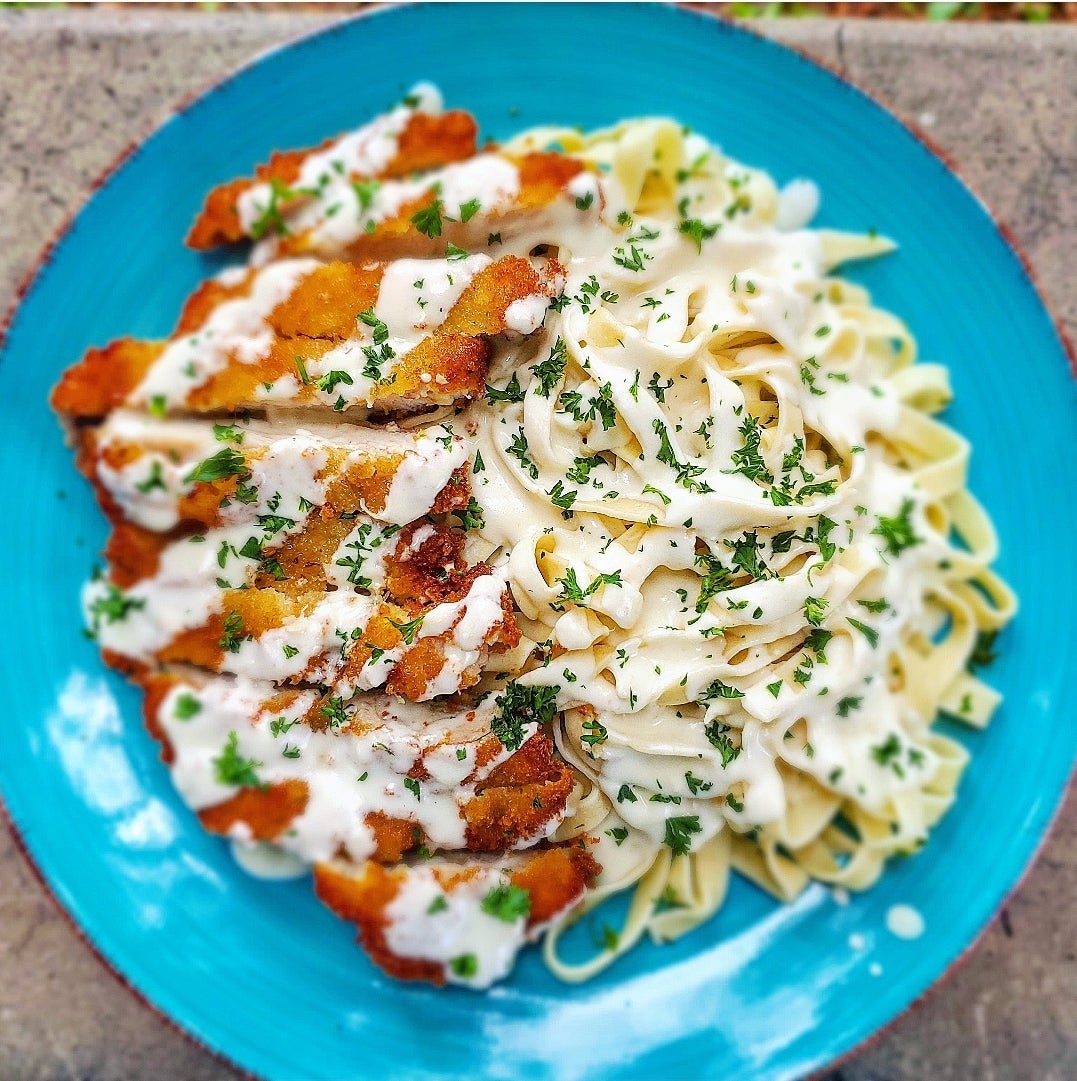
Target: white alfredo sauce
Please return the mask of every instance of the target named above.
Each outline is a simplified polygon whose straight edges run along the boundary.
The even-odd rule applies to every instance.
[[[370,464],[383,473],[391,470],[390,497],[385,505],[361,509],[381,521],[404,525],[426,514],[456,469],[468,459],[468,443],[449,426],[434,426],[415,432],[313,424],[290,431],[285,424],[247,421],[215,426],[194,420],[161,420],[130,410],[116,410],[103,422],[96,436],[96,475],[130,522],[156,532],[167,532],[180,521],[180,500],[191,493],[199,482],[191,477],[202,462],[227,450],[243,456],[251,473],[242,483],[256,489],[259,498],[252,503],[234,499],[221,509],[221,521],[229,525],[255,521],[258,515],[277,511],[304,522],[307,514],[292,493],[317,506],[323,501],[326,488],[336,477]],[[124,452],[132,448],[138,455],[119,469],[111,467],[106,460],[109,450]],[[331,452],[346,455],[342,464],[331,468],[327,464]],[[279,511],[283,499],[289,509]]]
[[[439,90],[428,83],[420,83],[409,92],[406,102],[355,131],[347,133],[323,149],[308,154],[301,164],[298,179],[290,188],[299,192],[324,215],[334,216],[328,209],[355,198],[351,182],[353,177],[367,178],[376,177],[386,169],[398,152],[400,135],[415,114],[439,115],[444,108]],[[243,230],[250,235],[277,199],[270,183],[257,183],[242,193],[237,201],[237,210]]]
[[[246,295],[218,304],[204,323],[192,333],[170,341],[126,400],[133,405],[153,404],[160,411],[183,403],[190,391],[202,385],[234,359],[243,364],[254,364],[268,354],[274,340],[274,333],[267,320],[274,309],[288,298],[302,279],[320,265],[316,259],[298,258],[276,262],[252,274],[249,291]],[[233,274],[225,271],[225,284],[230,284]]]
[[[492,263],[492,258],[483,252],[454,259],[400,259],[388,264],[382,279],[375,313],[388,326],[390,334],[397,339],[419,341],[416,331],[424,331],[441,325],[450,310],[476,275]]]
[[[385,909],[385,941],[389,949],[397,955],[444,963],[447,982],[482,990],[509,973],[519,950],[526,940],[526,917],[522,914],[508,921],[483,911],[482,901],[493,890],[508,885],[508,877],[498,869],[481,869],[449,891],[444,890],[429,867],[409,868],[397,893]]]
[[[923,519],[924,496],[881,448],[901,421],[900,397],[889,379],[890,343],[868,340],[828,278],[822,234],[804,229],[819,197],[810,182],[793,182],[764,212],[726,213],[689,177],[679,217],[638,215],[621,223],[581,213],[552,238],[568,274],[563,299],[546,314],[543,348],[528,347],[491,374],[490,383],[501,389],[515,370],[523,400],[474,409],[483,469],[472,478],[490,551],[500,550],[513,598],[555,648],[555,656],[524,682],[558,687],[558,705],[569,710],[566,743],[570,757],[596,781],[626,824],[660,844],[686,826],[693,848],[735,820],[742,829],[783,819],[790,799],[782,763],[883,814],[902,793],[922,786],[939,766],[927,740],[927,724],[889,684],[888,657],[922,614],[923,577],[946,547]],[[880,529],[880,515],[909,525],[917,542],[894,553]],[[756,173],[732,192],[752,191],[766,207],[766,186]],[[616,176],[600,178],[604,206],[617,206]],[[766,387],[775,405],[760,404],[757,387]],[[711,151],[699,140],[693,152],[703,161]]]
[[[926,926],[923,916],[918,910],[907,904],[899,904],[889,907],[886,916],[886,925],[889,931],[896,937],[907,940],[911,940],[921,937],[925,930]]]
[[[349,183],[337,183],[330,178],[332,203],[339,208],[330,214],[325,195],[303,200],[287,214],[289,232],[304,235],[306,248],[329,256],[345,251],[351,243],[401,212],[402,208],[426,196],[440,201],[444,214],[452,218],[463,218],[461,207],[475,201],[481,209],[464,228],[467,238],[486,239],[485,223],[512,208],[520,190],[520,172],[513,162],[495,153],[481,153],[471,158],[434,169],[414,179],[387,179],[363,190]],[[268,235],[252,249],[252,263],[262,265],[274,257],[280,246],[276,235]]]
[[[411,822],[421,830],[430,848],[459,849],[465,845],[466,825],[462,808],[473,795],[477,783],[511,754],[504,748],[481,768],[475,766],[475,748],[489,732],[495,704],[491,701],[469,711],[424,707],[384,697],[367,697],[337,708],[326,731],[315,731],[302,719],[318,700],[317,691],[300,691],[286,708],[271,708],[267,703],[274,693],[271,683],[241,677],[179,684],[163,699],[157,717],[174,751],[171,776],[183,799],[196,811],[219,805],[240,791],[221,762],[245,762],[261,785],[301,781],[307,788],[306,806],[273,841],[281,851],[307,863],[332,859],[341,847],[359,863],[374,852],[376,838],[366,820],[372,812]],[[408,772],[420,758],[430,774],[428,779],[408,784]],[[250,829],[240,824],[235,833],[239,840],[250,841]],[[179,708],[180,698],[198,703],[194,710]],[[536,731],[533,724],[524,726],[525,739]],[[347,717],[348,727],[334,725],[339,716]]]

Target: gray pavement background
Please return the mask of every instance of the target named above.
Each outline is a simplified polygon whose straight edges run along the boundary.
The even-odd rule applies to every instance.
[[[0,313],[42,248],[98,175],[130,141],[154,127],[178,100],[266,48],[330,21],[328,17],[287,12],[195,13],[128,9],[0,11]],[[789,20],[752,25],[832,65],[924,130],[948,153],[968,182],[1015,232],[1067,333],[1077,338],[1077,291],[1072,254],[1077,237],[1077,26]],[[1072,794],[1032,872],[960,968],[866,1050],[828,1076],[828,1081],[1071,1081],[1077,1077],[1077,798]],[[238,1075],[172,1029],[112,978],[53,905],[0,823],[0,1081],[228,1081]]]

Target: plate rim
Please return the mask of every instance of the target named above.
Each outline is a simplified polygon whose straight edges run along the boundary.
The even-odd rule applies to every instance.
[[[146,143],[160,135],[192,108],[206,102],[237,78],[274,61],[277,55],[341,32],[360,21],[390,16],[398,9],[413,10],[434,6],[423,0],[379,3],[295,34],[255,52],[250,57],[166,105],[158,118],[140,130],[81,191],[16,284],[10,300],[0,317],[0,365],[6,357],[9,335],[25,302],[43,282],[54,259],[68,241],[77,222],[105,186],[118,174]],[[973,187],[949,152],[913,120],[902,115],[831,62],[717,11],[676,0],[642,5],[665,9],[679,16],[715,25],[719,33],[745,34],[764,48],[793,56],[799,64],[822,71],[835,85],[864,99],[895,126],[909,134],[954,179],[998,238],[1034,295],[1053,332],[1072,379],[1077,380],[1077,347],[1042,287],[1037,272],[1015,232]],[[1075,758],[1039,833],[1017,876],[1003,891],[989,916],[930,983],[887,1021],[826,1062],[812,1069],[802,1081],[817,1081],[868,1049],[952,978],[979,945],[1001,911],[1025,883],[1054,832],[1071,790],[1077,785],[1077,762]],[[265,1077],[238,1062],[199,1031],[178,1020],[151,999],[84,928],[39,863],[18,821],[9,809],[0,786],[0,821],[4,821],[24,862],[56,910],[105,970],[137,1001],[183,1037],[244,1078],[260,1081]],[[615,3],[603,7],[640,7],[636,4]],[[478,7],[477,3],[463,3],[456,7]]]

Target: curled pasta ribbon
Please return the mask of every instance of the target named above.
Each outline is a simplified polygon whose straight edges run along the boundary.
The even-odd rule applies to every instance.
[[[544,960],[553,973],[565,982],[578,983],[591,978],[608,967],[619,957],[630,950],[647,930],[655,908],[669,884],[672,854],[667,848],[641,856],[626,872],[609,881],[605,881],[589,892],[583,903],[551,926],[547,931],[543,947]],[[571,926],[608,898],[629,888],[634,890],[629,910],[621,927],[615,930],[616,944],[584,962],[574,963],[561,959],[558,949],[562,936]]]
[[[553,381],[537,390],[529,375],[548,359],[534,342],[523,343],[513,359],[522,394],[504,404],[483,448],[536,515],[509,554],[509,576],[527,639],[546,644],[545,666],[525,676],[540,683],[562,670],[572,689],[553,738],[579,778],[570,815],[555,839],[589,837],[606,869],[582,908],[553,927],[545,944],[548,965],[564,980],[584,980],[610,965],[645,935],[666,942],[695,928],[721,906],[732,870],[788,902],[814,880],[858,890],[875,883],[890,856],[917,851],[952,802],[969,755],[931,727],[940,710],[978,728],[986,724],[1000,697],[967,669],[980,635],[1000,629],[1016,612],[1015,595],[991,568],[999,545],[989,517],[966,488],[970,446],[936,416],[953,398],[945,367],[918,359],[917,341],[901,319],[875,307],[867,290],[826,273],[841,264],[892,250],[889,240],[825,230],[782,234],[812,253],[781,268],[758,238],[781,217],[781,195],[766,175],[739,165],[670,121],[645,119],[586,134],[563,128],[535,129],[506,148],[518,154],[552,146],[585,160],[602,178],[603,220],[624,230],[588,289],[572,281],[546,327],[559,359]],[[627,914],[595,956],[567,961],[567,928],[617,891],[633,890]],[[633,237],[657,238],[661,232],[695,237],[698,263],[669,243],[635,253]],[[744,269],[717,281],[723,246],[744,245]],[[568,237],[557,253],[570,266],[576,237]],[[688,842],[675,832],[691,821]]]

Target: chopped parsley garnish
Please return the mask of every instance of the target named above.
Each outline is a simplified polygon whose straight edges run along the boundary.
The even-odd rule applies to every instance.
[[[514,680],[509,680],[502,694],[495,700],[500,710],[491,723],[491,729],[508,751],[515,751],[522,745],[525,726],[530,723],[549,724],[557,713],[557,688],[524,686]]]
[[[195,696],[188,692],[183,692],[177,696],[174,707],[174,715],[177,719],[186,721],[191,719],[201,711],[202,707],[201,701]]]
[[[414,795],[417,801],[421,801],[421,789],[420,782],[414,778],[406,776],[403,781],[404,787]]]
[[[325,393],[332,393],[339,384],[352,385],[354,381],[352,377],[348,372],[341,370],[332,370],[315,380],[314,383],[317,388]]]
[[[734,567],[738,568],[746,574],[753,580],[764,580],[774,576],[760,556],[763,547],[758,540],[756,531],[744,531],[741,537],[734,541],[727,540],[723,542],[732,552],[731,561]]]
[[[544,397],[549,398],[552,392],[559,383],[564,373],[567,362],[567,352],[566,345],[562,337],[558,336],[547,359],[529,368],[537,378],[536,392]]]
[[[664,382],[661,379],[660,375],[656,371],[648,383],[648,387],[658,402],[664,404],[666,392],[673,387],[675,381],[671,378]]]
[[[473,198],[459,205],[459,220],[463,223],[467,223],[481,208],[481,204],[479,198]]]
[[[904,499],[898,515],[891,517],[881,515],[877,516],[877,525],[871,532],[882,537],[886,544],[886,549],[889,554],[896,556],[906,549],[922,542],[916,535],[910,517],[915,505],[913,499]]]
[[[738,689],[728,685],[720,679],[714,679],[703,691],[698,701],[703,702],[713,701],[720,698],[730,700],[744,698],[744,693]]]
[[[296,524],[295,520],[282,515],[270,514],[256,516],[259,527],[263,529],[268,539],[281,530],[294,528]]]
[[[376,179],[355,180],[351,182],[358,201],[360,214],[364,214],[370,207],[376,194],[381,187],[381,183]]]
[[[388,343],[389,333],[387,325],[377,316],[372,307],[356,316],[358,320],[371,329],[374,345],[360,347],[366,359],[361,374],[365,377],[379,382],[383,381],[382,367],[396,357],[396,353]]]
[[[683,235],[695,241],[698,253],[701,253],[703,241],[714,237],[721,226],[717,223],[708,225],[698,218],[686,218],[678,224],[678,232]]]
[[[267,791],[269,786],[261,781],[255,771],[262,766],[262,762],[240,756],[238,752],[238,733],[233,729],[229,734],[226,744],[220,756],[213,759],[216,780],[223,785],[251,788]]]
[[[617,247],[612,258],[614,263],[633,272],[641,272],[645,267],[645,262],[654,258],[649,254],[642,251],[632,243],[627,253],[624,247]]]
[[[218,641],[218,647],[227,652],[238,653],[244,636],[244,621],[242,615],[236,611],[232,611],[225,616],[223,623],[223,635]]]
[[[136,490],[143,494],[148,494],[157,488],[167,492],[167,487],[163,479],[160,461],[155,459],[151,463],[151,467],[150,472],[146,479],[135,484]]]
[[[608,737],[608,731],[599,721],[592,719],[584,722],[582,726],[581,742],[587,746],[592,748],[598,744],[605,742]]]
[[[209,483],[231,477],[247,474],[248,470],[246,460],[242,454],[226,446],[200,463],[184,478],[184,484],[201,483]]]
[[[285,734],[298,723],[298,720],[288,720],[283,715],[270,722],[270,731],[274,738],[278,738],[280,735]]]
[[[879,632],[853,617],[846,617],[848,622],[863,635],[873,649],[877,647],[879,638]]]
[[[751,480],[773,484],[774,479],[760,453],[760,445],[762,430],[758,419],[748,414],[738,430],[742,438],[742,447],[731,454],[734,468],[723,471],[732,474],[740,473]]]
[[[443,226],[442,214],[444,207],[440,198],[435,198],[429,205],[421,209],[411,216],[411,221],[419,231],[433,239],[441,235]]]
[[[592,469],[606,464],[601,455],[573,459],[575,464],[566,471],[566,478],[574,483],[583,485],[588,483]]]
[[[521,918],[528,918],[531,910],[531,896],[527,890],[510,883],[493,887],[482,900],[480,908],[483,912],[505,922],[512,923]]]
[[[877,600],[859,600],[857,603],[868,611],[874,614],[880,614],[890,609],[890,603],[885,599],[879,599]]]
[[[486,398],[491,404],[499,402],[515,403],[523,401],[525,393],[519,381],[517,374],[514,372],[503,391],[486,384]]]
[[[371,329],[372,338],[376,345],[384,344],[389,338],[388,326],[377,316],[373,306],[358,315],[357,319]]]
[[[537,466],[528,455],[528,441],[521,428],[514,436],[506,451],[509,455],[517,459],[521,467],[533,480],[537,480],[539,476],[539,470]]]
[[[691,837],[703,831],[697,815],[679,816],[667,818],[665,824],[665,830],[664,843],[669,846],[675,855],[686,855],[691,847]]]
[[[336,729],[347,724],[349,720],[347,715],[342,697],[338,696],[332,696],[325,700],[320,707],[320,712],[326,719],[331,728]]]
[[[855,709],[859,709],[862,704],[863,699],[859,696],[845,696],[839,700],[836,709],[838,716],[845,718]]]
[[[996,661],[998,654],[993,650],[998,634],[998,630],[982,631],[977,632],[974,648],[968,660],[969,667],[985,667]]]
[[[829,602],[824,598],[810,596],[805,599],[803,609],[806,620],[812,625],[816,627],[820,626],[824,617],[826,608],[829,606]]]
[[[358,527],[356,538],[345,545],[346,549],[354,549],[355,556],[342,556],[335,561],[335,565],[349,568],[348,582],[357,586],[361,589],[369,589],[372,585],[372,579],[360,573],[367,559],[375,549],[381,546],[382,542],[399,532],[400,527],[395,525],[384,526],[377,533],[375,523],[367,522]]]
[[[700,586],[700,592],[695,605],[696,612],[702,614],[706,612],[714,595],[732,588],[734,573],[715,556],[706,552],[696,556],[696,564],[704,570]]]
[[[241,431],[232,425],[214,423],[213,430],[215,439],[220,442],[242,443],[245,433]]]
[[[390,620],[388,622],[399,631],[406,645],[413,645],[416,639],[417,634],[425,618],[425,613],[410,621],[400,623]]]
[[[771,548],[773,553],[778,554],[785,553],[790,550],[792,542],[799,538],[794,530],[785,530],[778,533],[770,540]]]
[[[870,747],[871,755],[875,762],[884,767],[897,765],[897,760],[900,756],[902,747],[899,737],[895,733],[891,733],[883,744]]]
[[[281,211],[281,203],[293,198],[295,193],[277,177],[271,177],[269,182],[270,188],[270,198],[267,205],[260,208],[260,216],[250,225],[250,235],[255,241],[259,241],[272,231],[278,236],[288,235],[288,229]]]
[[[652,427],[660,442],[657,459],[677,473],[676,482],[694,493],[707,493],[714,490],[706,483],[695,479],[706,472],[705,466],[679,462],[672,446],[666,426],[660,419],[656,418],[652,422]]]
[[[590,405],[587,418],[600,420],[604,431],[614,427],[617,419],[617,411],[612,399],[612,385],[608,382],[600,387],[598,397],[590,399]]]
[[[824,514],[819,516],[814,530],[809,530],[810,538],[806,534],[805,540],[814,540],[819,550],[820,555],[824,562],[828,562],[836,553],[837,547],[829,538],[831,531],[837,527],[837,523]],[[803,495],[803,487],[798,495]]]
[[[454,512],[461,522],[461,527],[466,531],[479,530],[484,527],[485,521],[480,504],[472,497],[464,509]]]
[[[479,966],[477,956],[473,953],[466,953],[453,958],[450,962],[451,971],[457,976],[465,979],[473,977],[477,974]]]
[[[579,493],[575,490],[566,491],[561,480],[558,480],[548,492],[551,502],[562,510],[562,517],[567,520],[572,517],[572,507]]]
[[[804,643],[805,648],[813,650],[819,663],[823,664],[827,663],[825,650],[833,636],[833,632],[823,628],[817,628],[808,633]]]
[[[565,577],[555,579],[562,587],[558,602],[571,602],[582,606],[587,599],[605,585],[621,586],[623,582],[619,571],[598,574],[589,584],[586,588],[580,587],[574,567],[568,567]]]
[[[721,757],[723,769],[725,768],[740,755],[742,748],[733,743],[729,735],[731,728],[717,720],[713,720],[705,725],[704,732],[709,742],[718,750]]]

